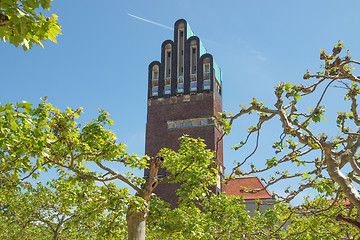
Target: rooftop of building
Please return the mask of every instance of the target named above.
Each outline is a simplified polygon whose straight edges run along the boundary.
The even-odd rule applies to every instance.
[[[225,185],[225,192],[227,196],[243,196],[244,200],[257,199],[269,199],[274,198],[273,196],[260,180],[258,177],[254,176],[244,176],[242,177],[228,180]],[[256,190],[259,189],[264,189],[255,193],[250,193],[243,190]]]

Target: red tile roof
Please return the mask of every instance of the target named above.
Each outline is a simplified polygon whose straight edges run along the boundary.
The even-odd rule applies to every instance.
[[[225,184],[225,191],[227,196],[243,196],[245,200],[254,199],[266,199],[273,198],[272,194],[267,190],[269,189],[265,189],[253,194],[253,193],[242,192],[242,190],[260,189],[264,188],[264,184],[262,183],[258,177],[252,176],[248,176],[250,177],[245,177],[241,178],[231,179],[227,181],[227,184]]]
[[[351,202],[347,200],[343,200],[343,202],[342,202],[346,207],[350,207],[351,206]],[[330,199],[328,200],[327,200],[329,204],[333,204],[334,202],[334,200]],[[337,204],[336,202],[335,204]]]

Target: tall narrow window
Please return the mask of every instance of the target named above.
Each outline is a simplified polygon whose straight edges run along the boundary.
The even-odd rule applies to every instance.
[[[210,90],[210,60],[209,58],[205,58],[203,62],[203,90]]]
[[[167,44],[165,47],[165,63],[164,80],[165,84],[164,85],[164,95],[170,95],[171,93],[171,67],[172,49],[171,44]]]
[[[152,72],[152,96],[158,96],[158,92],[159,76],[159,67],[160,66],[156,65],[154,67],[153,65]]]
[[[196,69],[197,63],[197,48],[196,41],[192,41],[191,50],[190,65],[191,63],[191,70],[190,74],[196,74],[197,72],[197,67]]]
[[[177,48],[177,76],[183,76],[184,74],[183,68],[184,66],[184,42],[185,44],[184,31],[185,27],[183,23],[181,23],[178,27],[178,31]]]
[[[171,44],[167,44],[165,47],[165,75],[164,77],[165,79],[171,77],[171,57],[172,53]]]
[[[215,80],[215,88],[220,95],[221,95],[221,86],[216,77]]]
[[[195,92],[193,91],[197,91],[197,42],[196,40],[192,40],[190,44],[190,55],[191,53],[190,60],[190,91]]]

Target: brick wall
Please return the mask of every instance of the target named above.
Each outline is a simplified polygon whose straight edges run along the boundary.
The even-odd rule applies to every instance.
[[[221,102],[215,94],[211,92],[176,96],[172,97],[148,99],[148,108],[146,132],[146,136],[145,153],[150,156],[156,156],[159,150],[166,147],[178,151],[180,142],[178,139],[183,135],[186,134],[194,138],[203,138],[208,148],[214,151],[216,146],[216,140],[221,136],[221,132],[213,125],[209,125],[194,127],[168,129],[167,121],[172,120],[179,120],[205,117],[218,116],[218,112],[222,112],[222,106]],[[161,184],[153,191],[164,200],[172,204],[173,208],[176,204],[177,198],[174,193],[179,186],[172,184]],[[219,144],[218,154],[217,158],[222,164],[223,158],[222,140]],[[166,170],[161,168],[158,175],[166,175]],[[148,170],[145,170],[145,176],[148,176]]]

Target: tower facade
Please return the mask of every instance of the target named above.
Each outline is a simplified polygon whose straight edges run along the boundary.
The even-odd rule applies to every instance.
[[[215,193],[223,191],[221,181],[224,172],[223,161],[223,145],[222,140],[218,141],[222,134],[221,130],[215,124],[213,118],[217,118],[222,111],[222,75],[221,70],[214,60],[212,55],[208,53],[201,41],[192,31],[189,25],[184,19],[180,19],[175,23],[174,30],[174,40],[167,40],[162,43],[161,50],[161,61],[154,61],[149,65],[148,84],[148,99],[146,133],[145,153],[150,156],[155,156],[163,148],[169,148],[175,151],[179,149],[179,139],[182,135],[187,134],[194,138],[200,138],[204,139],[208,149],[216,152],[216,161],[219,172],[218,177],[219,180],[217,185],[212,188]],[[176,184],[160,184],[154,191],[159,197],[175,206],[177,199],[175,192],[178,187]],[[159,173],[159,177],[164,177],[168,174],[166,169],[160,169]],[[145,177],[149,174],[145,169]]]

